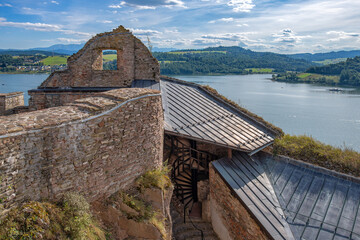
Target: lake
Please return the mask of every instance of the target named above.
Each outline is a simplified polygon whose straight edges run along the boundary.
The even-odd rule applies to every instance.
[[[266,120],[283,129],[286,133],[293,134],[304,134],[309,135],[321,141],[331,145],[343,147],[344,145],[360,152],[360,89],[352,88],[343,88],[345,91],[337,92],[329,91],[330,87],[307,84],[297,84],[274,82],[270,80],[271,75],[266,74],[262,75],[236,75],[214,76],[174,76],[180,79],[201,84],[208,85],[218,90],[218,92],[242,106],[261,116]],[[0,74],[0,92],[3,93],[17,91],[22,91],[26,93],[25,98],[27,103],[28,98],[27,94],[27,90],[37,88],[48,75],[46,74]]]
[[[307,84],[296,84],[270,81],[271,75],[265,74],[263,75],[236,75],[214,76],[174,76],[174,77],[187,81],[210,86],[226,97],[262,117],[266,120],[283,129],[286,133],[299,135],[304,134],[311,136],[325,143],[336,146],[343,147],[344,145],[360,152],[360,88],[341,88],[345,91],[337,92],[328,91],[332,87]]]

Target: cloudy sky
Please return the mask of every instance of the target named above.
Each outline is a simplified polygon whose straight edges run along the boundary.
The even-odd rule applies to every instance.
[[[283,53],[314,52],[324,52],[338,50],[360,49],[360,0],[190,0],[104,0],[100,1],[90,0],[0,0],[0,49],[9,48],[24,49],[34,47],[45,47],[55,44],[83,43],[96,33],[112,30],[119,25],[123,25],[144,41],[148,35],[154,47],[183,49],[196,48],[202,48],[210,46],[239,46],[258,51],[269,51]]]

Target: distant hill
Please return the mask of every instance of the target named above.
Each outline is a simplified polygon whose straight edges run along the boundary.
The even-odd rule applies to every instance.
[[[41,50],[24,50],[6,49],[0,49],[0,55],[20,56],[31,56],[35,55],[54,56],[62,55],[62,54],[54,52],[45,51]]]
[[[352,58],[348,58],[346,61],[333,64],[322,66],[316,66],[308,68],[305,73],[297,73],[291,72],[277,75],[273,80],[288,82],[300,82],[317,83],[331,85],[341,85],[360,86],[360,56]]]
[[[342,51],[323,53],[317,53],[313,54],[309,53],[291,54],[287,55],[288,56],[295,59],[304,59],[308,61],[322,61],[330,59],[349,58],[354,58],[352,57],[360,56],[360,50],[352,50],[350,51]]]
[[[39,50],[53,52],[58,53],[60,54],[71,55],[81,49],[84,45],[85,44],[67,44],[69,45],[61,44],[57,44],[49,47],[39,48],[34,48],[30,50]]]
[[[267,52],[256,52],[239,47],[212,47],[212,48],[185,50],[181,50],[161,53],[155,51],[153,54],[159,61],[161,65],[161,70],[162,74],[176,75],[177,74],[240,74],[249,73],[256,69],[271,69],[275,72],[290,71],[303,71],[315,64],[305,60],[291,58],[285,55]]]

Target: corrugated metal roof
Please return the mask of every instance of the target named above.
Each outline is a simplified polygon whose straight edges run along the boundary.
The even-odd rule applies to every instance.
[[[204,141],[236,149],[240,149],[247,152],[251,152],[272,143],[273,137],[270,131],[256,122],[243,115],[240,111],[236,110],[225,103],[220,101],[210,94],[201,89],[197,84],[188,84],[181,81],[174,81],[161,79],[160,84],[164,110],[165,123],[165,129],[169,134],[179,135]]]
[[[213,165],[216,170],[228,184],[243,204],[269,235],[274,239],[294,239],[290,228],[288,224],[285,220],[284,214],[281,209],[273,188],[261,164],[253,160],[246,154],[238,152],[235,152],[232,159],[225,158],[212,162]]]
[[[261,158],[279,201],[281,206],[284,210],[288,222],[296,239],[360,239],[360,183],[333,176],[325,172],[321,172],[315,168],[306,168],[300,165],[296,165],[290,162],[277,161],[270,157]]]
[[[295,160],[293,162],[276,160],[270,155],[261,153],[252,158],[243,153],[236,152],[232,159],[223,159],[213,162],[213,166],[233,190],[253,215],[274,239],[304,239],[311,240],[334,239],[360,239],[360,183],[348,177],[342,178],[335,176],[333,172],[325,169],[320,171],[317,167],[310,166]],[[289,235],[289,226],[293,236]]]
[[[165,131],[169,134],[176,135],[219,145],[248,152],[254,152],[273,142],[274,135],[264,126],[246,116],[239,111],[218,99],[202,89],[196,84],[174,79],[161,79],[159,83],[152,80],[136,80],[132,82],[132,87],[148,88],[160,90],[162,97],[164,111],[165,125]]]

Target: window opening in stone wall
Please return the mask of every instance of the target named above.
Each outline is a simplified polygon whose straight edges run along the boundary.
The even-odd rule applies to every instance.
[[[103,63],[103,70],[117,70],[117,51],[115,50],[107,49],[109,50],[104,50],[102,51]]]

